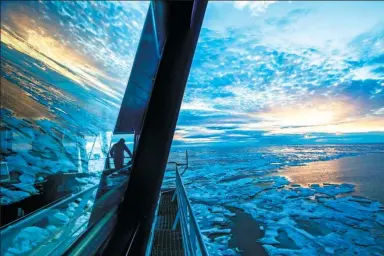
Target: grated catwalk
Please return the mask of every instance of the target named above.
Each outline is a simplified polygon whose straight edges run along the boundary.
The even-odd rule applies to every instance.
[[[180,226],[178,223],[176,230],[173,231],[172,228],[174,221],[176,217],[178,207],[177,200],[172,201],[172,198],[174,191],[162,193],[161,197],[157,219],[154,238],[151,255],[156,256],[184,256],[184,253],[182,241],[182,236]]]

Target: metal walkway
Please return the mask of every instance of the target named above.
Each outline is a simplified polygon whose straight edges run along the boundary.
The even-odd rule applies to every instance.
[[[157,218],[151,255],[156,256],[184,256],[183,244],[181,230],[179,224],[173,231],[173,225],[176,218],[177,213],[178,209],[178,205],[177,200],[171,201],[175,190],[172,190],[161,194],[160,202],[158,212]]]
[[[209,256],[198,225],[182,181],[181,176],[188,168],[188,156],[186,152],[187,164],[180,164],[173,162],[175,165],[175,180],[174,184],[168,184],[164,186],[159,199],[156,212],[156,217],[153,224],[149,242],[148,244],[146,256],[152,255],[155,256],[176,256],[180,255],[184,256]],[[184,166],[184,170],[180,174],[179,169],[180,166]]]

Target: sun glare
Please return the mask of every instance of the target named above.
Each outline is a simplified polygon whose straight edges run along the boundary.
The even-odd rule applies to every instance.
[[[323,125],[330,124],[335,119],[335,115],[334,111],[330,110],[323,110],[315,108],[309,109],[304,108],[304,109],[291,110],[285,111],[261,114],[258,116],[262,118],[266,121],[270,121],[280,126],[310,126]]]

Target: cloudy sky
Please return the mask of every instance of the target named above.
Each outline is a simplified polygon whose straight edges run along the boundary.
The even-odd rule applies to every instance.
[[[208,143],[213,144],[242,142],[257,143],[301,143],[384,142],[384,9],[384,2],[336,2],[332,1],[290,2],[286,1],[230,2],[214,1],[209,3],[193,63],[174,139],[175,145]],[[149,2],[139,1],[106,2],[100,1],[57,1],[21,2],[1,1],[1,43],[36,60],[42,70],[50,69],[72,81],[74,86],[99,91],[117,113],[126,86]]]
[[[242,142],[279,143],[319,143],[384,141],[384,15],[384,2],[318,2],[279,2],[267,1],[265,2],[213,2],[209,3],[187,87],[175,137],[175,141],[194,143]]]

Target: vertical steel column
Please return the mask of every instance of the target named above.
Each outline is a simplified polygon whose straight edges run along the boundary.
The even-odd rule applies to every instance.
[[[137,147],[131,175],[126,193],[120,209],[120,213],[116,231],[105,250],[103,255],[121,255],[127,253],[127,240],[132,239],[132,231],[135,227],[140,226],[130,247],[129,255],[144,255],[150,232],[170,149],[180,108],[193,57],[200,31],[208,0],[196,0],[194,1],[166,1],[166,15],[168,34],[156,78]]]

